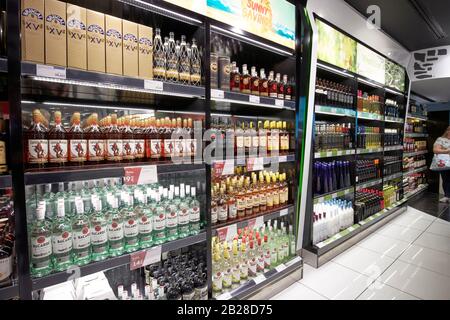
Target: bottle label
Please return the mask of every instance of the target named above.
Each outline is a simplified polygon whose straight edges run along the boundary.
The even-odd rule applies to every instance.
[[[72,249],[72,235],[70,232],[66,231],[61,234],[52,237],[52,244],[53,254],[63,254],[71,251]]]
[[[68,144],[67,140],[63,140],[53,139],[49,141],[49,162],[54,163],[63,163],[68,161]]]
[[[105,144],[104,140],[88,140],[88,159],[91,161],[99,161],[104,160],[105,152]]]
[[[273,200],[273,196],[272,192],[267,192],[266,195],[266,205],[269,207],[273,207],[274,203]]]
[[[159,139],[151,139],[150,142],[150,148],[151,158],[159,159],[161,156],[162,141]]]
[[[248,264],[245,262],[243,262],[240,267],[241,279],[247,279],[248,277]]]
[[[166,225],[166,217],[164,213],[161,213],[154,216],[154,230],[159,231],[164,230]]]
[[[131,218],[124,222],[124,236],[127,237],[135,237],[137,236],[139,232],[138,228],[138,224],[136,220]]]
[[[200,208],[198,206],[194,206],[196,207],[191,208],[189,215],[189,218],[190,222],[196,222],[200,221]]]
[[[289,150],[289,141],[288,136],[284,135],[283,134],[280,138],[280,144],[281,150]]]
[[[246,148],[251,148],[252,144],[251,146],[252,141],[251,137],[244,137],[244,144]]]
[[[91,231],[91,241],[92,245],[100,245],[106,243],[108,240],[107,232],[106,227],[103,227],[103,226],[99,224],[97,225],[92,226]]]
[[[36,237],[32,237],[31,240],[32,250],[31,255],[33,259],[38,259],[47,257],[51,255],[52,253],[52,245],[50,237],[40,236]]]
[[[237,266],[233,268],[232,275],[232,282],[235,283],[240,283],[241,275],[240,271],[240,267],[238,266]]]
[[[108,231],[107,229],[108,236],[108,240],[111,241],[115,241],[122,240],[124,236],[123,226],[122,223],[117,223],[115,221],[108,225]]]
[[[185,144],[184,139],[173,139],[175,147],[174,154],[175,155],[178,157],[183,157],[184,153]]]
[[[178,215],[178,224],[181,225],[185,225],[189,223],[190,219],[189,214],[189,210],[184,208],[184,209],[179,210]]]
[[[196,139],[185,139],[185,145],[184,149],[186,157],[187,156],[194,156],[196,153]]]
[[[135,139],[135,148],[134,146],[135,152],[135,158],[144,158],[145,146],[145,140],[141,139]]]
[[[48,140],[30,139],[28,142],[28,162],[31,163],[47,163],[48,161]]]
[[[242,136],[236,136],[236,144],[237,148],[243,148],[244,146],[244,137]]]
[[[228,205],[229,217],[231,219],[233,219],[237,217],[237,206],[235,202],[233,203]]]
[[[248,272],[249,276],[253,276],[252,277],[256,276],[257,272],[257,264],[256,259],[253,259],[249,261]]]
[[[263,255],[261,255],[257,260],[257,271],[263,272],[265,267],[265,260]]]
[[[259,144],[259,137],[256,135],[252,137],[252,141],[251,141],[253,149],[254,148],[258,148]]]
[[[186,52],[186,56],[180,58],[179,71],[180,69],[179,76],[180,80],[185,82],[189,82],[190,80],[190,66],[189,59]]]
[[[230,288],[232,285],[232,273],[231,269],[227,269],[224,273],[223,276],[223,287],[226,288]]]
[[[252,197],[253,208],[254,207],[256,207],[260,205],[260,199],[259,194],[254,194]]]
[[[164,142],[164,153],[165,157],[171,157],[174,155],[175,151],[175,140],[171,139],[165,139]]]
[[[90,245],[90,231],[88,227],[83,227],[82,230],[73,232],[73,248],[76,249],[84,249],[89,247]]]
[[[267,138],[267,147],[268,151],[272,151],[273,149],[273,140],[274,140],[272,136],[270,135],[268,135]]]
[[[264,136],[260,136],[259,139],[259,146],[262,148],[266,148],[267,146],[267,139],[265,135]]]
[[[270,268],[271,264],[271,256],[270,251],[267,251],[264,255],[264,260],[265,268]]]
[[[244,210],[246,207],[246,203],[245,198],[241,197],[243,198],[238,198],[237,201],[237,210]]]
[[[216,208],[212,208],[211,211],[211,222],[213,223],[217,223],[218,219],[218,209]]]
[[[251,209],[253,206],[253,197],[252,195],[248,195],[244,198],[246,198],[246,208]]]
[[[122,141],[123,159],[131,160],[135,158],[135,140],[133,139],[124,139]]]
[[[123,149],[122,151],[123,147],[122,140],[119,140],[115,139],[113,140],[108,140],[106,141],[107,149],[107,160],[112,161],[117,161],[122,159]]]
[[[77,162],[82,161],[86,161],[87,149],[87,140],[81,139],[73,139],[69,141],[70,149],[70,161],[75,161]]]
[[[228,207],[225,203],[224,205],[220,206],[218,212],[218,220],[221,221],[226,221],[228,218]]]
[[[218,292],[222,291],[222,285],[223,283],[222,274],[221,272],[217,272],[213,277],[213,290],[214,292]]]
[[[139,234],[148,234],[152,232],[153,230],[153,221],[152,217],[148,217],[145,215],[144,215],[139,219],[138,226]]]
[[[8,257],[0,259],[0,282],[6,279],[11,275],[13,267],[13,261],[12,256],[8,256]]]
[[[279,203],[280,199],[279,194],[276,190],[274,193],[273,191],[273,205],[275,206],[279,205],[280,201]]]
[[[172,211],[166,214],[166,227],[168,228],[172,228],[177,227],[178,221],[177,212],[173,211]]]
[[[272,137],[272,150],[275,151],[279,150],[279,136],[277,135]]]

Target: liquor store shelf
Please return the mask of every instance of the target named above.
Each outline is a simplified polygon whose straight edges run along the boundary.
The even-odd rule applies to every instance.
[[[421,151],[411,152],[405,153],[404,152],[403,157],[411,157],[419,155],[427,154],[428,152],[428,150],[425,150]]]
[[[216,300],[238,300],[245,299],[278,280],[288,275],[294,271],[298,269],[303,267],[303,262],[301,257],[297,256],[285,263],[279,265],[275,268],[264,273],[250,280],[238,288],[228,292],[226,292],[217,297]]]
[[[355,190],[354,186],[349,188],[345,189],[335,192],[327,194],[314,197],[314,204],[322,203],[336,198],[343,197],[349,194],[353,194]]]
[[[357,113],[353,110],[347,109],[345,108],[328,106],[316,105],[315,109],[315,113],[318,114],[322,114],[338,116],[343,117],[355,117]]]
[[[280,163],[291,162],[295,161],[295,155],[293,154],[288,154],[290,155],[273,156],[263,157],[263,164],[266,165],[273,163],[279,162]],[[252,159],[257,159],[254,157],[249,156],[245,157],[237,157],[233,159],[229,159],[234,162],[234,165],[241,166],[241,165],[245,165]],[[213,160],[213,163],[219,163],[224,162],[227,160]]]
[[[397,145],[395,146],[385,146],[384,149],[385,153],[387,151],[392,151],[403,150],[403,146],[401,145]]]
[[[398,123],[404,123],[404,119],[400,118],[385,116],[385,122]]]
[[[423,184],[419,186],[414,190],[410,192],[405,194],[405,198],[409,199],[415,196],[421,192],[427,189],[428,188],[428,184]]]
[[[130,77],[95,72],[61,67],[57,67],[42,65],[26,62],[22,62],[22,75],[43,81],[52,82],[64,83],[83,86],[107,88],[128,91],[146,92],[151,93],[165,95],[172,95],[184,97],[201,98],[205,97],[205,87],[186,85],[176,83],[148,80]]]
[[[136,253],[132,253],[130,254],[125,254],[117,257],[109,258],[103,261],[93,262],[89,264],[79,267],[80,276],[84,276],[105,270],[129,264],[131,260],[131,255]],[[161,245],[161,253],[172,251],[198,243],[206,241],[206,232],[201,232],[200,234],[168,242]],[[72,273],[68,271],[66,272],[59,272],[40,278],[32,279],[32,284],[33,290],[37,290],[64,282],[68,280]]]
[[[349,155],[353,155],[355,154],[355,150],[335,150],[331,151],[327,151],[317,152],[314,154],[314,158],[316,159],[332,157],[343,156]]]
[[[12,179],[11,175],[0,175],[0,189],[6,188],[10,188],[12,185]]]
[[[0,288],[0,300],[8,300],[17,297],[19,294],[19,290],[18,285],[11,285],[13,286],[3,287],[5,288]]]
[[[427,170],[429,168],[426,166],[424,166],[410,171],[409,172],[405,172],[404,175],[408,176],[409,175],[416,173],[422,172]]]
[[[399,178],[403,176],[403,173],[401,172],[387,176],[383,178],[383,181],[386,182]]]
[[[0,72],[7,72],[8,70],[7,61],[8,60],[4,58],[0,58]]]
[[[384,121],[384,116],[379,115],[371,113],[365,112],[358,112],[357,117],[359,119],[369,120],[380,121]]]
[[[357,154],[363,154],[378,153],[383,152],[384,149],[380,147],[381,148],[364,149],[357,149]]]
[[[333,236],[330,238],[315,245],[314,249],[319,256],[331,250],[354,236],[372,225],[385,218],[399,209],[407,200],[406,196],[405,198],[395,203],[391,206],[369,217],[364,220],[357,223]]]
[[[87,180],[86,178],[92,179],[113,178],[119,178],[124,177],[126,167],[144,167],[153,165],[157,165],[157,174],[166,173],[199,170],[204,170],[205,168],[204,164],[185,164],[163,163],[158,164],[144,163],[121,163],[119,164],[102,165],[79,167],[69,167],[62,169],[45,169],[38,171],[25,172],[25,184],[30,185],[48,183],[52,183]]]
[[[250,105],[272,108],[290,110],[295,111],[295,101],[279,99],[268,97],[252,95],[229,91],[220,90],[216,89],[211,89],[211,99],[215,101],[222,102],[234,103]]]
[[[363,183],[361,183],[357,184],[356,189],[358,191],[362,189],[364,189],[370,187],[375,186],[382,183],[383,180],[381,179],[378,179],[370,181]]]
[[[427,116],[417,115],[408,114],[407,117],[413,119],[425,121],[429,120],[428,119],[428,117]]]
[[[426,133],[405,133],[405,137],[408,138],[427,138],[428,136],[428,134]]]
[[[229,229],[236,227],[236,230],[244,228],[251,224],[256,224],[257,226],[258,222],[263,223],[267,221],[279,218],[285,216],[294,212],[294,205],[289,205],[289,206],[273,211],[266,213],[251,216],[242,218],[240,220],[236,220],[225,223],[214,225],[212,229],[218,230],[230,228]]]

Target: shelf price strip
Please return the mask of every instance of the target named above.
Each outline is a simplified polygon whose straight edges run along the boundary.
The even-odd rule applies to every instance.
[[[37,64],[36,67],[36,76],[55,78],[62,79],[66,79],[66,69],[67,68],[54,66]]]
[[[213,166],[214,174],[217,177],[223,176],[230,175],[234,173],[234,165],[235,167],[234,159],[229,159],[227,160],[214,162]]]
[[[124,174],[123,181],[124,179],[124,184],[129,185],[133,185],[150,184],[158,182],[157,167],[156,165],[148,165],[150,166],[128,167],[124,167]]]
[[[154,247],[147,250],[137,252],[130,254],[130,271],[146,266],[152,264],[159,262],[161,259],[161,255],[162,247],[160,246],[156,246],[158,247]]]
[[[314,199],[314,204],[316,204],[331,200],[337,198],[342,197],[349,194],[354,192],[354,188],[353,187],[335,193],[320,197]]]
[[[342,116],[355,117],[356,113],[355,111],[342,108],[338,108],[326,106],[318,106],[320,105],[316,106],[316,113],[333,114],[337,116]]]
[[[336,156],[351,155],[355,154],[355,150],[344,150],[342,151],[334,150],[332,151],[324,151],[315,153],[315,157],[316,159],[321,158],[331,157]]]

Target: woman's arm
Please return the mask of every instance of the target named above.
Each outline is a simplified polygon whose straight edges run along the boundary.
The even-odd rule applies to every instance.
[[[436,154],[450,154],[450,150],[448,149],[443,148],[442,145],[438,144],[435,143],[433,147],[433,153]]]

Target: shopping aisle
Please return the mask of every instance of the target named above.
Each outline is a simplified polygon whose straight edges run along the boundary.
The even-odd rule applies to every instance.
[[[409,299],[450,299],[450,222],[446,221],[448,208],[440,206],[432,215],[411,207],[403,214],[367,238],[318,269],[305,265],[303,279],[277,295],[273,299],[307,300],[320,299],[402,300]],[[428,197],[424,197],[416,203],[423,203]]]

